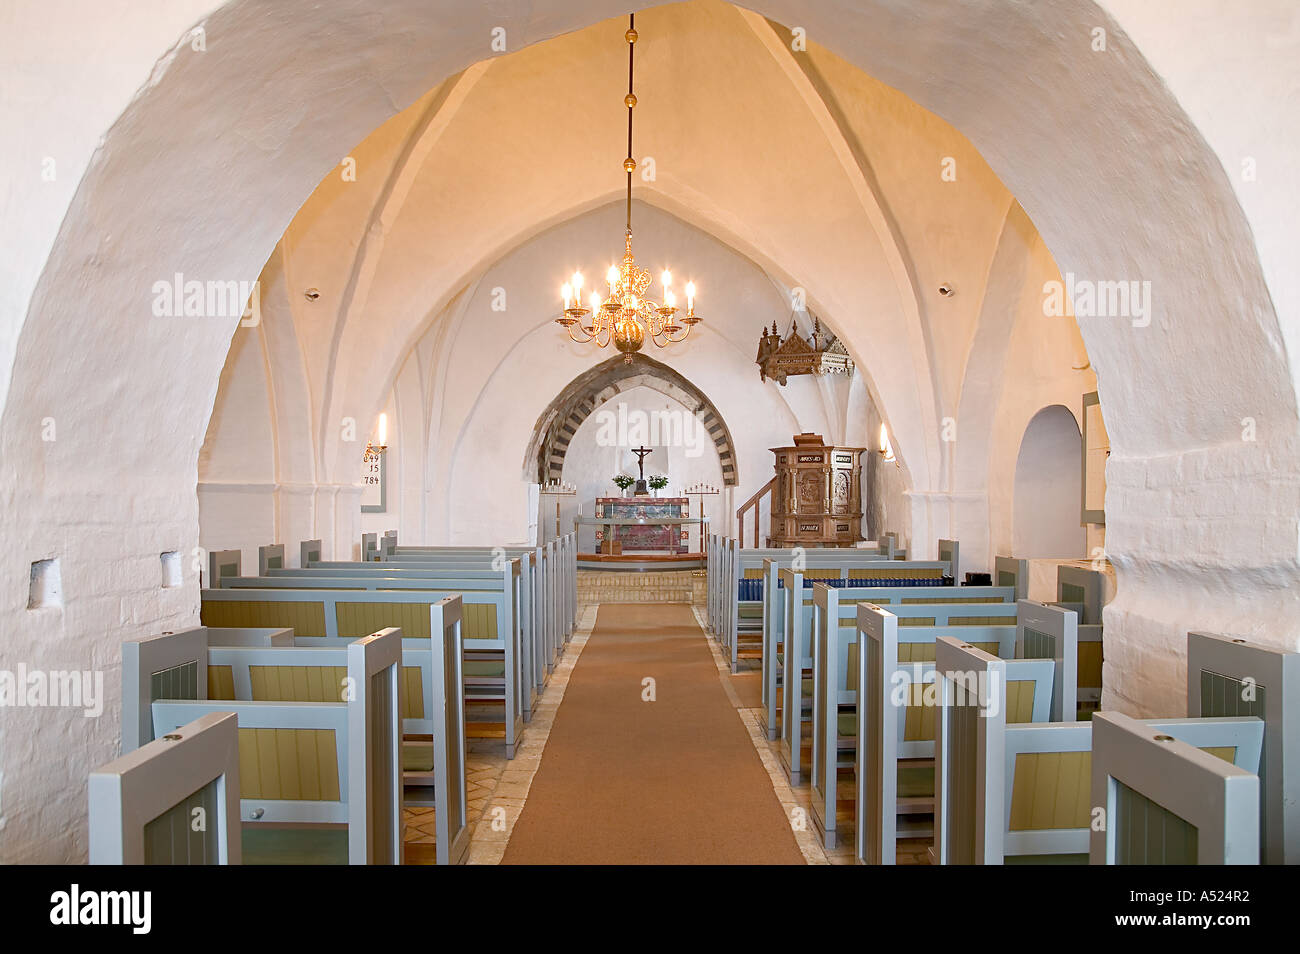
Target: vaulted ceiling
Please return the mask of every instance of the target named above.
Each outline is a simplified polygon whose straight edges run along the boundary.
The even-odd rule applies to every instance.
[[[649,10],[638,15],[636,152],[644,172],[635,178],[635,196],[705,230],[757,263],[786,297],[797,289],[853,353],[915,482],[929,488],[948,482],[952,464],[939,436],[944,418],[955,418],[995,256],[1011,215],[1017,230],[1024,220],[1013,197],[966,139],[936,116],[810,41],[803,45],[786,28],[719,0],[696,0]],[[473,65],[376,130],[324,179],[287,231],[280,251],[316,414],[319,460],[327,471],[335,449],[337,416],[373,414],[411,347],[496,260],[555,225],[616,199],[623,186],[626,54],[622,17]],[[753,329],[725,329],[740,354],[753,351]],[[530,305],[550,308],[558,300],[549,286]],[[558,259],[555,286],[572,263]],[[309,286],[321,293],[313,302],[297,293]],[[945,283],[958,291],[949,298],[938,293]]]

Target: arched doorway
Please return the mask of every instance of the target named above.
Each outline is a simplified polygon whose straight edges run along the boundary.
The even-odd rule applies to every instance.
[[[1072,413],[1063,406],[1055,405],[1041,410],[1031,419],[1022,439],[1016,465],[1013,504],[1013,554],[1022,559],[1073,559],[1085,556],[1085,530],[1080,521],[1082,449],[1080,431]]]

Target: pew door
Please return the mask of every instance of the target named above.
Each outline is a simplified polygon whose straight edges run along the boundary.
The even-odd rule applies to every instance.
[[[233,713],[217,712],[203,716],[124,755],[91,773],[88,782],[90,845],[90,864],[240,864],[241,858],[239,759],[237,719]]]

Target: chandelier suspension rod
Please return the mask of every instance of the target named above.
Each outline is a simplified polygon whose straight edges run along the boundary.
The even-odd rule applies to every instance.
[[[556,320],[575,343],[594,342],[601,349],[613,343],[629,364],[648,338],[660,349],[685,340],[692,328],[702,320],[694,310],[695,286],[693,280],[685,284],[686,307],[683,312],[677,305],[670,271],[665,268],[660,277],[663,286],[662,305],[646,294],[654,281],[649,271],[636,265],[632,247],[632,189],[637,163],[633,153],[634,109],[638,104],[635,92],[635,44],[639,38],[635,26],[635,16],[630,14],[624,38],[628,45],[628,90],[625,96],[627,115],[627,152],[623,162],[626,179],[626,230],[624,252],[621,265],[611,265],[605,276],[608,287],[607,297],[591,290],[587,304],[583,299],[584,280],[581,271],[574,271],[571,281],[560,286],[565,310]],[[583,324],[590,315],[591,325]]]
[[[634,165],[633,152],[633,109],[636,102],[634,92],[633,77],[634,69],[634,15],[629,15],[629,82],[627,102],[628,116],[627,158],[625,169],[627,173],[626,226],[627,235],[631,234],[631,219],[632,181]]]

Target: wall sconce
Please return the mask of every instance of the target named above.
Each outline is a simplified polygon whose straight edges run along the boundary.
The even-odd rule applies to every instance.
[[[387,418],[385,413],[381,413],[379,417],[378,432],[378,443],[368,440],[363,459],[368,461],[373,460],[377,460],[387,449],[386,439],[387,423]]]
[[[896,456],[889,438],[886,425],[882,422],[880,430],[880,446],[878,452],[886,462],[892,462],[897,464]]]

